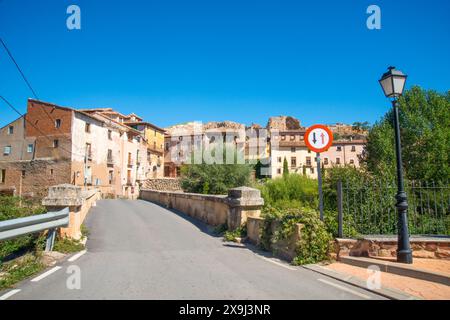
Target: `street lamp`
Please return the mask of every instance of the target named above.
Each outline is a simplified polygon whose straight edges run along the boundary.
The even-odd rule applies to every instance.
[[[408,205],[407,200],[407,196],[404,187],[402,162],[401,149],[398,104],[398,98],[402,95],[407,76],[400,71],[395,69],[395,67],[389,67],[387,72],[383,74],[383,75],[379,81],[386,97],[392,98],[394,117],[395,142],[396,148],[397,180],[398,191],[396,197],[396,205],[398,216],[398,238],[397,261],[398,262],[411,264],[413,259],[409,241],[408,221],[407,214]]]

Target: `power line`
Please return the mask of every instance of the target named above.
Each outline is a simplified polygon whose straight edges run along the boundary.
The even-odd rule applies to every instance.
[[[28,123],[34,128],[43,136],[53,143],[54,142],[48,135],[43,132],[36,126],[30,121],[27,119],[26,115],[22,114],[19,110],[12,105],[7,99],[0,95],[0,99],[1,99],[14,111],[19,115],[24,118],[24,120]],[[61,146],[58,146],[60,149],[70,154],[71,155],[76,155],[84,157],[84,155],[73,153],[72,151],[68,150]]]
[[[34,96],[38,101],[39,99],[36,93],[32,87],[30,83],[14,58],[12,54],[4,42],[2,38],[0,38],[0,41],[5,49],[7,53],[15,65],[17,69],[26,83],[29,88],[32,92]]]
[[[31,91],[35,98],[35,99],[40,101],[35,91],[31,85],[27,78],[14,58],[14,57],[11,52],[6,45],[2,38],[0,38],[0,41],[8,55],[16,67],[18,71],[21,75],[23,79]],[[51,123],[54,123],[55,121],[47,111],[46,108],[41,106],[42,109],[48,118],[50,119]],[[61,131],[61,128],[57,127],[57,129]],[[79,146],[74,145],[79,149],[82,149],[78,147]],[[11,106],[8,102],[6,103]],[[17,108],[15,111],[18,112]]]

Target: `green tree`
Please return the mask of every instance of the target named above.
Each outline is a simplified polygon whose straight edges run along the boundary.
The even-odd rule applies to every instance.
[[[283,177],[286,178],[289,174],[289,170],[288,163],[286,158],[285,156],[283,163]]]
[[[399,100],[399,114],[402,143],[402,152],[404,169],[406,173],[406,177],[412,180],[418,180],[444,182],[450,178],[449,158],[450,150],[450,91],[445,94],[441,94],[434,91],[427,91],[416,86],[405,92]],[[363,160],[368,170],[378,176],[394,178],[396,168],[395,161],[395,151],[392,107],[384,117],[372,127],[369,132],[366,150]]]
[[[227,158],[227,154],[232,153],[234,158],[234,162],[230,164],[207,164],[203,163],[199,164],[186,164],[181,167],[181,185],[184,191],[196,193],[209,194],[226,194],[230,188],[248,185],[250,184],[250,177],[254,166],[247,164],[238,164],[238,153],[239,151],[225,146],[223,152],[223,163],[226,163]]]

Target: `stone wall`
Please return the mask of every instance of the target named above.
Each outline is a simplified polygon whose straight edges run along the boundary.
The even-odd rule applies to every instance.
[[[176,178],[151,178],[153,179],[148,179],[143,182],[142,188],[145,189],[163,191],[182,191],[180,180]]]
[[[43,199],[42,204],[46,207],[48,211],[58,211],[66,207],[69,207],[69,226],[65,228],[60,228],[59,234],[64,237],[68,237],[76,239],[80,239],[82,236],[81,231],[81,227],[91,207],[96,205],[96,201],[101,198],[101,194],[99,190],[95,189],[87,190],[81,190],[80,187],[69,184],[64,184],[60,185],[49,187],[49,193],[47,197]]]
[[[245,224],[248,217],[259,217],[261,208],[263,204],[263,200],[260,195],[260,191],[256,189],[245,187],[230,189],[228,195],[207,195],[190,193],[163,191],[144,189],[140,190],[140,198],[144,200],[150,201],[181,212],[214,226],[226,224],[231,231]]]
[[[301,237],[301,231],[304,227],[304,225],[299,223],[295,224],[295,229],[291,236],[287,239],[279,241],[274,241],[274,235],[276,230],[279,226],[280,221],[272,221],[270,227],[270,248],[265,248],[271,250],[274,254],[283,259],[291,261],[296,257],[297,244]],[[264,225],[264,219],[259,217],[248,217],[247,222],[247,240],[253,244],[260,245],[262,240],[261,238]]]
[[[335,254],[338,260],[340,256],[389,257],[396,257],[397,243],[396,239],[369,238],[365,239],[335,239]],[[413,253],[413,257],[418,258],[443,259],[450,260],[450,238],[415,237],[411,237],[410,242]]]

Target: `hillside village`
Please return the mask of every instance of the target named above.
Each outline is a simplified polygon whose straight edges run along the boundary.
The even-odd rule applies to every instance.
[[[193,141],[199,130],[202,141],[209,143],[215,142],[213,136],[222,136],[225,142],[227,136],[234,137],[233,143],[245,151],[245,162],[250,164],[263,163],[266,170],[265,176],[274,178],[281,175],[284,159],[288,162],[290,172],[301,173],[314,179],[317,168],[314,155],[307,148],[303,140],[306,129],[297,118],[289,116],[278,116],[270,117],[266,125],[255,124],[247,125],[230,121],[212,122],[201,124],[191,122],[162,128],[133,113],[126,115],[109,108],[76,109],[33,99],[28,99],[26,114],[0,129],[0,193],[5,194],[41,198],[47,194],[48,187],[60,184],[70,184],[87,188],[98,188],[104,197],[114,197],[136,198],[141,186],[153,179],[171,179],[180,177],[180,168],[189,158],[192,150],[186,150],[182,142],[190,141],[190,149],[194,145]],[[321,156],[322,167],[350,164],[359,167],[359,160],[364,148],[366,132],[351,125],[338,123],[329,125],[335,137],[332,147]]]

